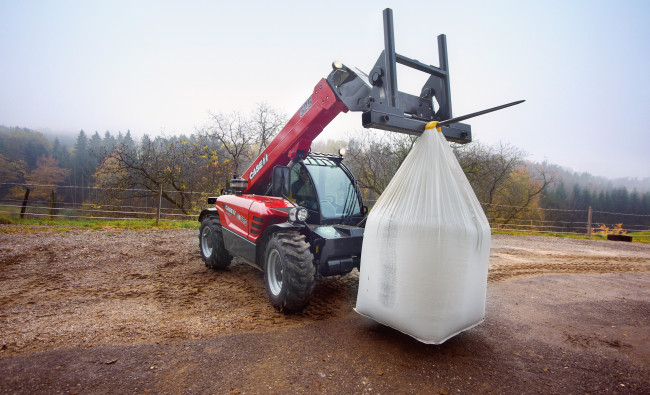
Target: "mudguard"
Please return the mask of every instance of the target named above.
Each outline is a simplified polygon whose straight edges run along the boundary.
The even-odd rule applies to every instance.
[[[279,231],[297,231],[307,235],[310,230],[307,226],[300,224],[293,224],[289,222],[284,222],[286,223],[281,223],[270,225],[266,228],[260,236],[256,245],[256,259],[255,266],[263,270],[262,267],[264,260],[264,255],[268,239],[275,233]]]
[[[218,219],[219,215],[219,214],[216,208],[210,208],[206,209],[203,209],[200,214],[198,219],[198,223],[199,221],[201,223],[205,217],[210,216],[216,216]]]

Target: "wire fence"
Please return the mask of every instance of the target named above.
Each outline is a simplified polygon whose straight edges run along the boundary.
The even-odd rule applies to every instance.
[[[46,217],[55,219],[132,220],[150,221],[155,220],[178,221],[196,221],[200,210],[197,203],[207,201],[202,197],[209,195],[204,192],[165,190],[161,189],[155,191],[143,188],[109,188],[46,185],[38,184],[18,184],[0,183],[0,188],[18,188],[26,194],[20,199],[16,193],[5,193],[5,197],[0,199],[0,214],[9,217],[31,218]],[[186,207],[180,208],[163,198],[163,194],[173,200],[183,201]],[[183,194],[184,198],[177,198]]]
[[[196,221],[201,209],[207,206],[207,197],[217,195],[199,191],[181,192],[173,190],[134,188],[126,189],[25,184],[0,183],[0,188],[8,189],[17,187],[23,190],[42,190],[36,197],[29,198],[28,193],[21,198],[15,193],[4,193],[5,197],[0,199],[0,215],[11,218],[33,218],[46,217],[55,219],[128,220],[149,221],[153,220],[176,221]],[[637,237],[650,237],[650,214],[621,213],[583,209],[560,209],[529,207],[523,207],[482,203],[492,230],[534,233],[555,233],[581,235],[602,234],[627,234],[632,233]],[[180,208],[163,198],[163,194],[169,198],[183,194],[190,197],[184,200],[188,207]],[[509,209],[517,210],[520,214],[516,217],[500,215]],[[376,200],[368,200],[367,204],[372,205]],[[46,195],[42,191],[47,189],[51,192]],[[118,193],[123,195],[117,198]]]
[[[620,235],[632,233],[636,237],[650,237],[650,234],[638,234],[643,232],[650,233],[650,214],[620,213],[594,210],[590,207],[583,209],[564,209],[514,206],[495,204],[481,203],[486,214],[492,230],[546,234],[551,233],[579,235],[589,235],[596,234],[605,235]],[[517,217],[508,217],[491,214],[507,211],[502,209],[513,209],[519,213]],[[369,203],[373,203],[377,200],[370,200]]]

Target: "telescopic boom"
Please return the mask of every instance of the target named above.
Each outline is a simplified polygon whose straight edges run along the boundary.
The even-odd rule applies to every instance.
[[[462,144],[471,142],[471,126],[460,122],[466,119],[524,102],[516,102],[456,118],[452,117],[446,36],[438,35],[438,49],[439,67],[428,65],[395,52],[395,46],[392,11],[388,8],[383,11],[384,25],[384,48],[371,71],[367,74],[338,62],[332,63],[333,71],[316,85],[312,94],[241,177],[249,183],[244,193],[263,194],[271,178],[272,170],[275,166],[288,164],[305,158],[313,141],[340,112],[357,111],[362,112],[362,125],[367,128],[373,128],[414,135],[422,135],[428,122],[437,121],[442,133],[448,140]],[[418,96],[398,91],[396,63],[430,74]]]

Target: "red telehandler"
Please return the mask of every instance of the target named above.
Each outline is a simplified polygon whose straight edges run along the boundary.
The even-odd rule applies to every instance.
[[[448,140],[460,143],[471,142],[471,127],[458,121],[507,106],[502,106],[458,118],[452,119],[446,40],[444,35],[438,35],[439,67],[430,66],[396,53],[394,43],[392,9],[383,11],[385,49],[368,75],[337,62],[332,63],[333,71],[317,83],[311,95],[284,127],[240,178],[231,179],[224,195],[208,198],[208,203],[214,207],[201,211],[199,241],[201,254],[207,267],[217,269],[228,267],[234,257],[238,257],[263,270],[266,287],[272,305],[282,312],[300,311],[308,304],[316,275],[328,276],[346,274],[359,265],[364,231],[363,225],[368,209],[363,203],[361,192],[353,175],[343,163],[343,156],[310,152],[311,143],[338,114],[350,111],[362,111],[362,126],[415,135],[422,134],[427,123],[434,121]],[[418,96],[400,92],[397,87],[396,63],[430,74]]]

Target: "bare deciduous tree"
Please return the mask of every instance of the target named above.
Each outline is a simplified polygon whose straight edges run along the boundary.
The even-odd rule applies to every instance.
[[[287,119],[286,115],[270,107],[265,102],[258,104],[251,117],[251,128],[254,134],[254,142],[257,147],[257,155],[259,155],[268,145],[286,123]]]
[[[204,197],[196,192],[212,190],[216,192],[224,186],[224,181],[232,168],[228,161],[220,161],[220,153],[217,147],[211,146],[205,139],[193,137],[167,138],[159,137],[153,140],[146,135],[135,149],[124,145],[115,150],[105,158],[95,175],[98,186],[114,188],[112,197],[118,199],[127,197],[139,196],[139,192],[131,190],[142,188],[151,192],[141,196],[157,195],[162,187],[162,198],[170,204],[187,214],[204,205]]]
[[[376,130],[362,130],[354,133],[357,137],[353,137],[349,142],[347,155],[348,159],[347,164],[356,176],[360,187],[371,193],[366,196],[373,199],[379,196],[386,187],[416,141],[415,137],[406,135]]]
[[[211,191],[215,193],[222,189],[235,172],[241,174],[253,159],[256,151],[260,152],[277,133],[284,122],[284,116],[264,103],[260,104],[249,119],[236,112],[229,114],[211,114],[209,122],[190,137],[159,137],[152,139],[145,135],[135,148],[130,144],[123,144],[104,157],[101,165],[95,175],[97,186],[114,188],[102,198],[105,202],[108,198],[118,202],[126,198],[138,197],[142,198],[157,195],[162,187],[162,198],[170,205],[188,213],[205,206],[205,197],[197,191]],[[144,193],[136,189],[145,189]]]
[[[538,207],[539,199],[545,187],[554,181],[552,173],[543,165],[533,165],[525,161],[526,153],[520,149],[510,145],[502,143],[490,146],[477,142],[464,145],[454,145],[454,151],[458,160],[475,192],[480,202],[484,204],[485,211],[494,226],[510,224],[514,219],[541,219],[541,213],[537,210],[530,210]]]
[[[228,115],[220,113],[216,114],[210,114],[210,122],[199,131],[200,136],[210,141],[211,145],[219,147],[225,151],[228,157],[232,162],[233,166],[233,171],[239,175],[243,171],[250,160],[251,148],[255,141],[255,136],[251,127],[251,122],[238,112],[234,112]]]
[[[493,225],[506,225],[516,219],[541,219],[540,211],[530,209],[539,207],[539,199],[545,187],[553,182],[552,174],[546,166],[525,162],[525,152],[510,145],[501,143],[491,146],[476,142],[465,145],[452,145],[456,156],[478,198],[484,205],[485,210]],[[364,198],[375,199],[380,195],[410,151],[417,139],[416,137],[394,133],[365,130],[356,133],[357,137],[352,138],[349,143],[347,164],[357,177],[360,187],[365,191]]]

